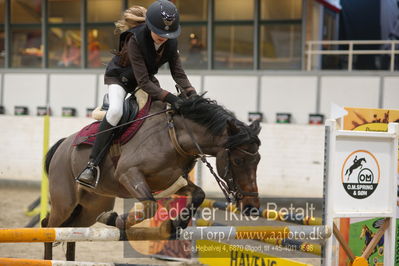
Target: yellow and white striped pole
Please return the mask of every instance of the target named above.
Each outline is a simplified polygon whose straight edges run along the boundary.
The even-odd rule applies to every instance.
[[[49,260],[28,259],[10,258],[0,258],[0,265],[13,266],[117,266],[121,265],[128,266],[133,266],[138,264],[126,264],[110,263],[88,262],[69,261]]]
[[[271,221],[278,221],[287,222],[306,225],[322,225],[322,218],[318,217],[308,217],[306,216],[299,219],[296,217],[291,215],[286,212],[282,211],[271,210],[260,208],[259,211],[259,217],[261,217]],[[209,199],[205,199],[203,203],[201,204],[201,208],[214,208],[222,210],[226,210],[228,212],[239,213],[238,209],[235,205],[231,204],[227,204],[227,202],[213,200]]]
[[[165,240],[166,235],[157,234],[159,228],[149,228],[133,227],[126,230],[122,230],[115,228],[28,228],[0,229],[0,243],[31,242],[68,242],[91,241],[105,241],[146,240]],[[331,236],[331,229],[327,226],[216,226],[212,227],[189,227],[179,230],[178,235],[178,240],[210,240],[219,241],[223,240],[244,239],[260,240],[267,239],[282,239],[286,238],[295,239],[325,240]]]

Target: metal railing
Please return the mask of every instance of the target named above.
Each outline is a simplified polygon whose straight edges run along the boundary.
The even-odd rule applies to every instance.
[[[310,72],[313,68],[313,55],[348,55],[347,71],[352,71],[353,65],[353,55],[389,55],[390,57],[389,71],[395,71],[395,55],[399,55],[399,40],[353,40],[349,41],[331,40],[326,41],[307,41],[307,49],[305,53],[307,62],[306,66],[306,70]],[[355,45],[378,45],[388,47],[391,49],[362,50],[354,49]],[[339,45],[341,49],[337,50],[330,50],[322,49],[323,46],[335,46]],[[342,48],[347,45],[347,50]]]

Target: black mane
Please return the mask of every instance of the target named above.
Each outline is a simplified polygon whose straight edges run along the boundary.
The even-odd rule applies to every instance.
[[[239,132],[229,136],[225,146],[229,148],[249,143],[256,143],[260,146],[260,141],[258,137],[249,126],[238,120],[233,113],[222,106],[218,105],[216,101],[200,96],[195,96],[184,100],[180,108],[180,112],[186,118],[207,128],[208,131],[214,136],[221,136],[228,125],[228,123],[234,123],[239,130]]]

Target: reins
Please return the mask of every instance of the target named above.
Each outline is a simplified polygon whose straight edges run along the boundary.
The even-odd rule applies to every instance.
[[[223,193],[227,201],[230,203],[233,201],[236,195],[235,195],[234,191],[232,191],[229,184],[230,182],[234,183],[234,180],[231,178],[228,179],[229,183],[224,179],[227,177],[228,171],[226,171],[224,177],[219,177],[221,176],[217,175],[212,166],[208,161],[206,158],[206,155],[202,150],[200,146],[196,140],[193,134],[191,129],[187,126],[184,115],[180,114],[182,117],[183,126],[188,133],[191,139],[199,152],[200,153],[194,156],[199,157],[202,162],[203,163],[207,166],[210,172],[214,177],[216,181]]]
[[[251,196],[258,196],[258,192],[247,192],[243,191],[239,185],[235,181],[232,175],[228,176],[230,169],[230,154],[229,149],[226,149],[228,153],[228,158],[224,173],[222,177],[217,174],[212,166],[206,158],[207,156],[203,151],[194,136],[191,129],[187,126],[184,115],[180,113],[182,117],[182,121],[184,128],[188,134],[195,146],[199,153],[200,154],[191,154],[185,151],[180,145],[177,140],[175,129],[173,121],[173,117],[171,114],[168,120],[168,128],[170,137],[175,148],[178,153],[184,157],[195,157],[200,159],[207,167],[215,179],[217,183],[224,195],[229,204],[235,200],[237,201],[242,199],[244,195]],[[237,147],[237,150],[251,156],[256,156],[259,152],[253,153],[249,152]],[[183,90],[176,86],[176,89],[180,92],[187,98]]]
[[[214,177],[219,186],[223,193],[227,201],[230,203],[236,200],[236,201],[240,200],[245,196],[250,196],[257,197],[259,193],[255,192],[249,192],[243,191],[239,185],[235,181],[232,175],[228,176],[230,169],[230,149],[227,148],[225,149],[228,153],[228,157],[227,164],[225,168],[225,171],[222,177],[217,174],[212,166],[206,158],[206,154],[202,150],[200,146],[196,140],[193,134],[191,129],[186,125],[185,119],[183,114],[180,114],[182,117],[183,126],[188,133],[191,139],[200,153],[194,156],[201,158],[200,159],[208,168],[210,172]],[[251,156],[256,156],[259,152],[253,153],[249,152],[240,148],[236,147],[237,150]],[[187,152],[184,153],[188,154]]]

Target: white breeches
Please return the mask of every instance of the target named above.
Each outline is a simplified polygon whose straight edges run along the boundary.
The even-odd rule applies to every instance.
[[[109,108],[106,114],[106,118],[109,124],[116,126],[119,122],[123,114],[123,105],[126,94],[125,90],[120,85],[116,84],[112,84],[108,86],[109,106]]]

